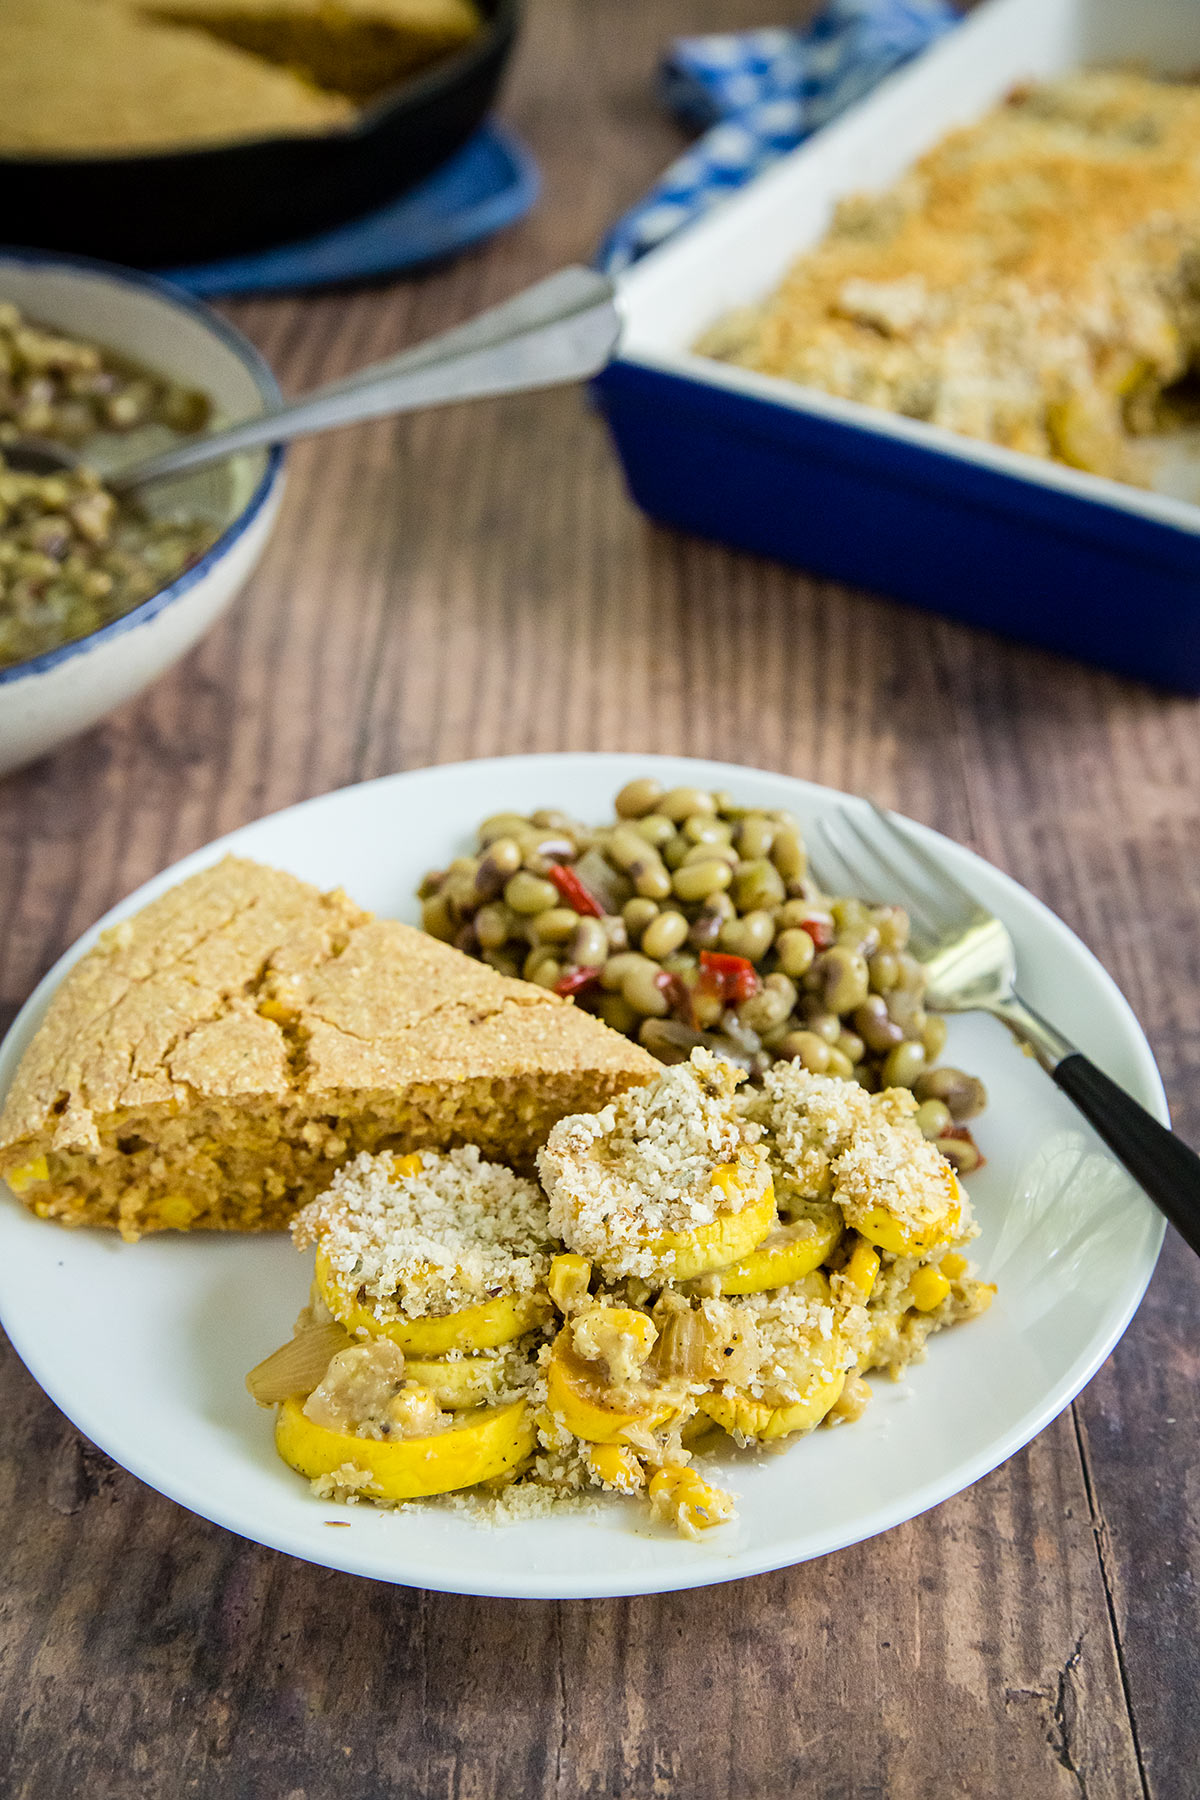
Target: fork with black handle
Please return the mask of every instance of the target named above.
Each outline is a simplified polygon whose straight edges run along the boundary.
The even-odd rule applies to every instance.
[[[835,858],[849,879],[845,890],[901,902],[912,923],[911,948],[927,975],[926,1004],[943,1013],[982,1011],[1001,1019],[1034,1056],[1194,1251],[1200,1254],[1200,1156],[1106,1075],[1016,992],[1016,953],[1008,930],[893,815],[872,802],[869,825],[848,810],[819,822],[825,853]]]

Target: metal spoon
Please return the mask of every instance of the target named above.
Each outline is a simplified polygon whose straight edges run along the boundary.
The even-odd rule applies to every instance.
[[[530,391],[590,377],[606,364],[619,337],[620,323],[609,278],[575,265],[562,270],[466,324],[247,421],[181,443],[158,454],[98,471],[109,488],[120,493],[218,461],[235,453],[382,416],[511,392]],[[44,438],[25,438],[2,446],[9,467],[34,474],[57,473],[86,459]]]

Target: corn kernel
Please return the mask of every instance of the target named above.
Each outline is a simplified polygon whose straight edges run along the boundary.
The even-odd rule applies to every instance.
[[[294,1009],[288,1007],[278,1000],[271,998],[266,998],[260,1001],[256,1009],[259,1015],[273,1022],[280,1023],[286,1022],[294,1016]]]
[[[881,1265],[881,1260],[877,1251],[864,1240],[860,1240],[855,1247],[844,1269],[844,1274],[859,1290],[864,1300],[872,1293]]]
[[[547,1284],[551,1299],[564,1315],[587,1298],[591,1274],[591,1266],[587,1259],[580,1255],[572,1253],[562,1253],[554,1256],[551,1261]]]
[[[914,1305],[921,1311],[933,1311],[941,1304],[950,1292],[950,1282],[940,1268],[927,1265],[917,1268],[911,1279],[910,1286]]]
[[[735,1162],[716,1167],[712,1174],[712,1184],[720,1189],[728,1201],[742,1200],[745,1190],[745,1180],[742,1171]]]
[[[166,1197],[158,1203],[157,1212],[162,1223],[171,1228],[181,1229],[187,1226],[195,1218],[198,1208],[184,1196],[172,1195]]]
[[[957,1280],[966,1273],[968,1266],[967,1258],[954,1252],[943,1255],[940,1265],[942,1272],[952,1280]]]
[[[393,1174],[400,1179],[405,1179],[419,1175],[423,1167],[423,1160],[420,1152],[415,1152],[395,1158],[393,1164]]]
[[[8,1184],[15,1194],[21,1194],[35,1183],[47,1180],[49,1176],[47,1158],[43,1155],[11,1171],[7,1178]]]
[[[620,1493],[633,1494],[645,1483],[645,1470],[631,1448],[614,1443],[590,1445],[586,1455],[592,1472],[603,1485]]]
[[[730,1495],[706,1482],[689,1467],[671,1466],[659,1470],[650,1481],[648,1493],[656,1515],[675,1524],[683,1535],[694,1538],[702,1531],[723,1522],[733,1515],[733,1502]]]

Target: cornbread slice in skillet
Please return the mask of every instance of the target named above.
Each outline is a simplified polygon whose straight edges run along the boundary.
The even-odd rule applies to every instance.
[[[232,856],[186,880],[107,932],[65,977],[20,1065],[0,1119],[0,1173],[39,1217],[116,1228],[128,1240],[158,1229],[278,1229],[352,1154],[476,1143],[485,1158],[527,1166],[560,1116],[594,1109],[660,1071],[650,1055],[553,993],[499,974],[418,930],[365,913],[341,892],[324,893],[291,875]]]
[[[295,72],[321,88],[362,101],[462,47],[482,28],[482,17],[472,0],[122,0],[145,17],[197,28],[243,51]]]
[[[210,36],[161,24],[111,0],[0,0],[0,146],[6,155],[139,152],[272,135],[332,132],[354,115],[349,99],[316,89],[289,70],[250,56]]]

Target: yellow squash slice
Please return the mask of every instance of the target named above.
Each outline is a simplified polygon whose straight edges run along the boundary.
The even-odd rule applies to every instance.
[[[499,1296],[448,1314],[406,1318],[399,1315],[383,1321],[338,1283],[322,1250],[317,1251],[315,1262],[317,1288],[330,1312],[349,1332],[389,1338],[408,1354],[436,1358],[453,1349],[469,1352],[487,1351],[509,1343],[546,1321],[552,1310],[547,1296],[538,1292]]]
[[[504,1356],[484,1353],[449,1360],[405,1358],[406,1379],[418,1383],[432,1393],[441,1408],[454,1411],[493,1401],[504,1389],[508,1376],[509,1364]]]
[[[712,1272],[720,1295],[739,1295],[776,1288],[796,1282],[820,1267],[840,1240],[843,1228],[839,1209],[829,1204],[813,1203],[808,1216],[780,1225],[766,1236],[758,1246],[736,1262]]]
[[[689,1281],[735,1262],[746,1256],[767,1237],[777,1222],[773,1187],[769,1179],[761,1195],[735,1212],[720,1212],[712,1222],[689,1231],[661,1233],[647,1240],[646,1245],[664,1276],[677,1281]],[[741,1181],[736,1164],[719,1167],[713,1174],[714,1183],[729,1195]]]
[[[615,1401],[614,1392],[603,1379],[596,1366],[587,1362],[574,1350],[569,1327],[561,1330],[553,1345],[547,1368],[548,1406],[558,1422],[580,1440],[593,1443],[617,1443],[628,1429],[651,1430],[672,1418],[678,1409],[671,1403],[648,1400],[641,1406],[630,1409]],[[614,1319],[619,1319],[622,1309],[612,1309]],[[644,1320],[644,1315],[631,1313],[631,1319]]]
[[[962,1191],[953,1172],[947,1168],[947,1202],[944,1209],[919,1228],[908,1227],[896,1214],[879,1205],[853,1217],[853,1224],[861,1235],[879,1248],[899,1257],[919,1257],[938,1247],[953,1243],[962,1229]]]
[[[398,1440],[373,1440],[331,1430],[310,1421],[295,1397],[282,1403],[276,1426],[276,1446],[283,1460],[308,1479],[334,1474],[349,1465],[371,1476],[371,1485],[363,1491],[374,1498],[400,1501],[468,1488],[516,1469],[533,1451],[537,1436],[526,1400],[467,1412],[454,1427],[433,1436]]]

